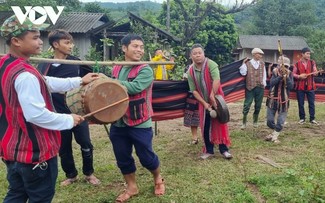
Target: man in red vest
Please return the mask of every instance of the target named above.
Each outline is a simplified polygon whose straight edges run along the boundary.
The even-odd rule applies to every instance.
[[[318,75],[315,61],[310,59],[311,51],[308,47],[302,49],[302,57],[299,61],[294,64],[293,75],[296,80],[296,84],[295,84],[297,96],[298,105],[299,109],[299,124],[305,124],[305,113],[304,106],[305,94],[307,97],[309,110],[310,120],[310,124],[318,125],[318,123],[315,119],[315,91],[316,87],[314,77]]]
[[[122,85],[126,87],[129,97],[129,106],[124,116],[113,124],[111,125],[109,137],[111,141],[118,166],[126,182],[126,190],[117,197],[116,202],[125,202],[133,196],[138,194],[139,190],[136,181],[136,175],[135,177],[136,167],[135,162],[132,156],[133,146],[140,161],[141,165],[147,169],[152,173],[154,181],[154,194],[157,196],[164,195],[165,191],[164,181],[160,173],[160,165],[159,158],[153,150],[152,145],[153,134],[151,117],[153,113],[152,108],[152,94],[153,72],[150,66],[146,64],[141,65],[136,65],[114,66],[112,70],[112,77],[118,80]],[[124,53],[125,61],[132,62],[140,62],[140,61],[144,54],[144,44],[143,39],[138,35],[130,34],[121,39],[122,49]]]
[[[43,43],[40,37],[39,27],[27,19],[21,25],[15,16],[12,16],[5,21],[0,29],[2,38],[4,37],[9,48],[9,53],[0,59],[0,156],[6,165],[7,169],[7,178],[9,185],[7,195],[2,202],[38,202],[51,203],[55,192],[55,186],[58,173],[57,156],[60,146],[60,130],[70,129],[82,122],[84,118],[75,114],[61,114],[55,112],[51,97],[51,92],[58,92],[67,91],[88,83],[98,78],[98,74],[89,73],[82,78],[76,77],[66,79],[43,76],[29,63],[30,56],[40,54]]]
[[[213,61],[205,56],[204,49],[201,44],[194,44],[191,49],[191,57],[193,64],[189,67],[188,74],[188,82],[190,90],[193,94],[195,98],[199,103],[199,119],[202,136],[204,143],[203,154],[199,157],[204,160],[214,156],[214,145],[217,144],[218,145],[220,154],[226,159],[232,159],[232,154],[230,154],[229,149],[230,144],[229,129],[227,123],[223,124],[216,119],[211,117],[209,113],[212,107],[217,108],[217,105],[215,97],[217,95],[224,97],[223,91],[220,82],[220,75],[219,68],[218,64]]]

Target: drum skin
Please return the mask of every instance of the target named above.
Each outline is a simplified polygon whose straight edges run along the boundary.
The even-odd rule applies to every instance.
[[[115,80],[109,78],[103,74],[100,73],[100,78],[86,85],[80,87],[71,91],[67,92],[66,97],[66,103],[71,112],[80,115],[85,115],[99,109],[112,104],[128,97],[128,95],[125,88]],[[90,121],[97,124],[106,124],[111,123],[121,118],[125,113],[128,107],[128,100],[127,100],[104,110],[93,115],[89,117]]]
[[[218,121],[222,124],[224,124],[228,122],[229,122],[230,118],[230,116],[228,108],[226,103],[224,99],[221,95],[215,95],[217,106],[217,117]]]

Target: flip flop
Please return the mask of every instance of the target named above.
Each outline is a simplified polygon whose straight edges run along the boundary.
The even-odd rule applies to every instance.
[[[86,175],[85,179],[87,182],[88,183],[93,185],[96,186],[100,184],[100,180],[97,178],[92,174],[93,175],[87,176]]]
[[[78,179],[77,177],[73,178],[69,178],[65,180],[60,183],[61,186],[67,186],[71,184],[76,182]]]
[[[132,197],[137,195],[139,193],[137,192],[138,193],[133,193],[133,194],[126,190],[124,192],[119,195],[115,201],[115,203],[123,203],[127,201]]]
[[[155,183],[154,190],[154,194],[157,196],[161,196],[165,194],[165,190],[164,179],[161,179],[161,182]]]

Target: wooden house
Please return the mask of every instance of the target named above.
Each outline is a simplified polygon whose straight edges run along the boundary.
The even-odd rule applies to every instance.
[[[303,37],[297,36],[278,36],[256,35],[240,35],[238,39],[237,45],[233,53],[235,55],[235,59],[238,60],[245,58],[245,57],[252,58],[251,52],[253,48],[260,48],[263,50],[264,54],[263,60],[267,62],[277,63],[277,60],[279,56],[278,45],[278,40],[280,40],[283,53],[285,55],[291,60],[291,63],[294,63],[300,59],[301,55],[301,51],[303,47],[308,47],[308,45]]]

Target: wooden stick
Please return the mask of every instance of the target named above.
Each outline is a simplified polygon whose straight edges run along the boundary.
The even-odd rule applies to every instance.
[[[159,61],[155,62],[151,61],[140,61],[136,62],[122,61],[85,61],[73,60],[53,59],[44,58],[30,57],[30,61],[34,61],[40,63],[40,62],[45,63],[51,63],[64,64],[83,65],[97,65],[103,66],[126,65],[140,65],[144,64],[153,65],[172,65],[176,64],[172,61]],[[0,57],[4,56],[6,54],[0,54]]]
[[[274,167],[278,168],[282,168],[282,166],[270,159],[261,155],[257,155],[256,158],[263,161],[264,162],[269,164]]]
[[[306,76],[310,76],[311,75],[320,73],[324,72],[324,70],[321,70],[307,74],[306,75]]]
[[[83,116],[83,118],[85,118],[89,117],[93,115],[109,108],[113,106],[128,100],[130,98],[126,97],[128,98],[125,98],[112,104],[106,106],[94,111]]]

